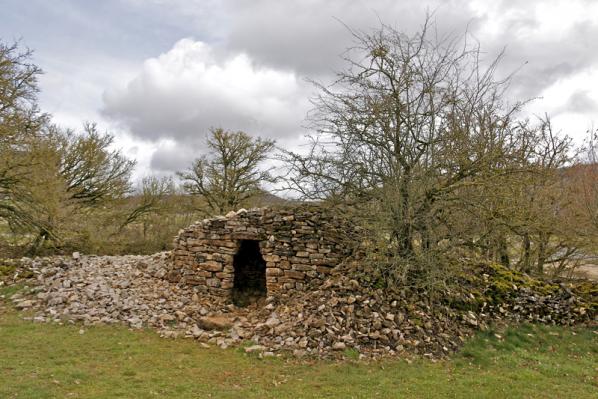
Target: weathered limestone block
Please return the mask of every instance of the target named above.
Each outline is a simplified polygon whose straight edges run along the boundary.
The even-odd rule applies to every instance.
[[[291,269],[291,262],[287,260],[283,260],[279,262],[278,263],[278,267],[280,267],[282,269]]]
[[[305,273],[300,271],[294,270],[285,270],[284,272],[284,276],[287,277],[289,277],[295,279],[302,279],[305,277]]]
[[[277,262],[281,260],[280,256],[275,254],[269,255],[268,253],[267,255],[263,255],[264,260],[267,262]]]
[[[317,272],[326,275],[331,273],[332,269],[331,267],[321,266],[317,266],[316,269]]]
[[[189,285],[202,285],[206,284],[206,280],[207,279],[199,277],[186,277],[184,278],[184,282]]]
[[[221,288],[224,290],[228,290],[233,288],[233,281],[231,280],[223,280],[221,283]]]
[[[228,248],[234,248],[237,246],[236,242],[227,240],[223,240],[215,239],[217,240],[212,240],[211,243],[212,246]]]
[[[311,263],[315,265],[322,266],[320,265],[329,266],[334,266],[338,263],[337,259],[333,258],[323,258],[321,259],[311,259]]]
[[[206,284],[210,287],[220,287],[221,285],[221,280],[218,278],[208,278],[210,279],[206,279]]]
[[[230,273],[234,273],[234,269],[232,265],[232,259],[229,264],[226,264],[223,268],[223,272]]]
[[[284,274],[282,269],[273,267],[268,267],[266,270],[266,277],[275,276],[280,276]]]
[[[200,264],[200,268],[211,272],[218,272],[223,270],[223,264],[219,262],[215,261],[207,261]]]
[[[301,271],[309,271],[316,270],[316,266],[315,265],[303,264],[295,264],[293,268],[294,270]]]

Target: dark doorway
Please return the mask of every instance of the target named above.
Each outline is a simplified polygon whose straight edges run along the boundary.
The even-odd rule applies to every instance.
[[[232,297],[234,304],[238,306],[246,306],[257,301],[266,296],[266,264],[260,252],[259,241],[251,240],[242,240],[238,251],[233,260],[234,274]]]

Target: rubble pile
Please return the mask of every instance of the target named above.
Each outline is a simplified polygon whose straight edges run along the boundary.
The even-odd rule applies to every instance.
[[[531,322],[549,324],[571,325],[582,322],[595,320],[598,310],[598,284],[590,281],[552,281],[535,279],[522,273],[512,271],[500,265],[487,263],[481,263],[467,273],[461,281],[460,286],[466,288],[460,292],[462,298],[466,298],[462,303],[468,304],[478,313],[486,314],[492,319],[506,319],[513,322]],[[589,285],[594,289],[585,291],[581,288]]]
[[[167,331],[170,325],[175,324],[181,329],[195,324],[194,320],[209,312],[210,307],[220,307],[221,303],[210,298],[201,297],[192,288],[176,286],[164,280],[169,253],[159,253],[152,256],[81,256],[75,252],[73,257],[24,258],[20,260],[20,270],[33,277],[27,283],[34,286],[24,293],[17,293],[12,298],[18,309],[36,309],[34,320],[39,322],[69,320],[81,322],[86,325],[102,323],[125,323],[134,328],[152,327]]]
[[[31,277],[26,281],[30,288],[11,296],[17,308],[30,311],[32,320],[39,322],[80,322],[86,325],[123,323],[132,328],[153,328],[165,337],[184,337],[196,339],[203,345],[215,345],[223,348],[245,344],[247,352],[258,352],[265,356],[291,352],[296,356],[376,356],[416,354],[435,358],[442,357],[456,350],[471,333],[498,321],[529,321],[554,324],[570,324],[582,322],[596,322],[596,308],[563,284],[540,283],[536,280],[493,266],[471,272],[455,292],[447,292],[441,301],[430,302],[422,293],[406,290],[387,290],[372,287],[351,272],[350,264],[339,265],[322,283],[316,280],[305,291],[292,291],[270,296],[247,307],[237,307],[219,296],[199,291],[197,287],[168,282],[168,252],[150,256],[82,256],[21,259],[17,272]]]

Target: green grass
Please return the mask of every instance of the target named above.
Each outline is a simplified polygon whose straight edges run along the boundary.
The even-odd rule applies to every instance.
[[[590,329],[571,329],[527,325],[500,332],[481,333],[450,360],[435,363],[421,359],[410,364],[403,360],[372,362],[358,362],[304,361],[276,358],[261,359],[237,349],[202,349],[194,340],[163,340],[151,331],[131,331],[123,327],[38,324],[22,320],[21,316],[0,301],[0,398],[295,398],[470,398],[596,398],[598,391],[598,335]]]
[[[0,286],[0,301],[3,299],[10,299],[10,297],[18,292],[23,292],[25,288],[26,285],[23,283],[17,283],[19,284],[15,284],[8,286]]]

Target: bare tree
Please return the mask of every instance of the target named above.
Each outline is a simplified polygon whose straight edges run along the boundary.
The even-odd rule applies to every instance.
[[[411,256],[417,241],[428,247],[441,240],[442,236],[433,237],[432,225],[442,224],[446,210],[458,192],[482,177],[488,179],[507,170],[508,158],[515,155],[521,144],[517,136],[524,128],[513,121],[513,116],[520,108],[521,102],[507,107],[502,98],[509,80],[495,80],[494,75],[500,56],[483,69],[479,47],[464,46],[458,39],[446,38],[439,39],[426,20],[422,30],[411,38],[386,25],[371,34],[353,32],[357,44],[345,58],[349,68],[341,73],[332,87],[317,84],[322,94],[316,100],[312,120],[318,133],[309,157],[288,153],[294,173],[292,185],[312,197],[333,193],[346,199],[377,201],[388,217],[390,235],[400,255]]]
[[[79,135],[49,125],[45,135],[32,142],[29,153],[29,165],[24,169],[27,173],[26,186],[32,200],[32,205],[28,210],[28,214],[36,223],[28,229],[35,237],[29,252],[35,253],[47,244],[57,248],[67,243],[72,243],[80,239],[84,229],[84,222],[93,212],[101,212],[107,207],[114,206],[116,201],[121,200],[130,190],[130,174],[135,163],[122,156],[119,151],[111,150],[112,136],[108,134],[100,134],[94,124],[86,124],[84,133]]]
[[[469,43],[466,37],[441,36],[427,18],[419,33],[409,36],[385,25],[372,33],[352,32],[356,44],[343,56],[348,68],[339,72],[336,81],[330,86],[315,82],[321,94],[316,98],[310,119],[316,132],[311,138],[311,148],[307,155],[287,151],[285,155],[289,167],[288,188],[300,192],[305,198],[333,200],[352,205],[356,209],[355,216],[372,225],[380,240],[400,259],[421,259],[427,264],[439,265],[447,252],[460,248],[481,250],[508,263],[508,239],[513,233],[512,191],[523,192],[523,183],[531,181],[543,171],[555,171],[566,162],[570,140],[552,133],[548,119],[542,119],[537,123],[518,117],[524,101],[506,101],[510,77],[497,78],[497,69],[503,54],[487,60],[477,43]],[[518,226],[520,235],[526,230]]]
[[[166,209],[166,199],[175,193],[175,187],[172,178],[168,177],[158,178],[154,176],[149,176],[142,179],[141,186],[139,189],[134,202],[134,206],[121,225],[118,231],[121,231],[126,226],[141,220],[143,224],[143,236],[146,237],[148,226],[148,216],[158,214]]]
[[[585,170],[583,201],[584,207],[586,209],[593,228],[594,233],[598,234],[598,130],[593,129],[588,133],[587,162],[588,166]],[[598,243],[594,244],[598,247]]]
[[[191,194],[201,196],[207,203],[210,209],[221,214],[238,207],[253,196],[260,192],[262,183],[274,181],[269,170],[260,168],[274,147],[274,142],[259,138],[255,139],[243,132],[229,132],[222,129],[211,129],[207,142],[208,154],[195,160],[189,169],[177,174],[183,181],[185,190]]]
[[[59,174],[66,180],[66,189],[73,200],[86,205],[96,205],[110,199],[122,197],[131,190],[129,177],[136,162],[126,159],[119,151],[109,150],[114,138],[109,134],[100,134],[95,123],[84,123],[84,134],[78,135],[68,132],[61,134],[59,139],[61,156]]]
[[[30,62],[32,55],[32,51],[28,49],[21,50],[18,43],[8,44],[0,42],[0,146],[4,147],[9,144],[13,144],[29,136],[36,135],[47,120],[47,115],[40,113],[37,105],[38,77],[42,72],[40,68]]]
[[[27,184],[29,173],[28,168],[32,162],[31,155],[32,146],[39,136],[43,135],[43,129],[48,120],[48,116],[40,112],[37,105],[37,94],[38,90],[37,79],[42,72],[40,68],[30,62],[32,54],[31,50],[21,49],[18,43],[8,44],[0,42],[0,219],[7,221],[12,228],[31,228],[39,223],[31,216],[31,208],[35,206],[31,197]]]

